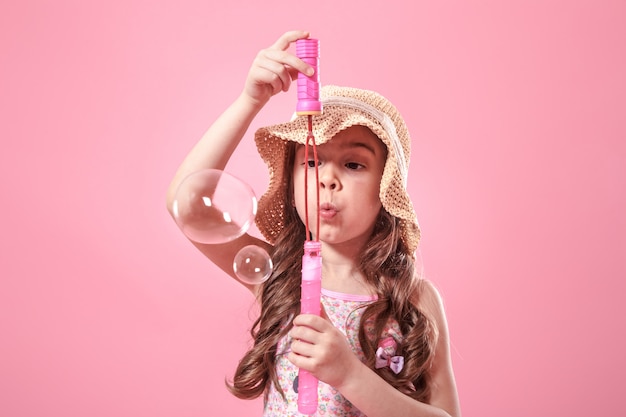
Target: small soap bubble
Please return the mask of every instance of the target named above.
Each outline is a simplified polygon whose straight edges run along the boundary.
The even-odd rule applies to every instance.
[[[257,200],[251,187],[239,179],[221,170],[211,169],[205,169],[191,174],[184,179],[177,189],[173,206],[173,212],[175,220],[179,227],[188,238],[199,243],[212,244],[225,243],[233,240],[246,233],[253,222],[257,208]]]
[[[242,282],[253,285],[261,284],[269,278],[273,269],[273,265],[270,255],[262,248],[255,245],[249,245],[242,248],[235,256],[233,264],[233,269],[236,275]]]

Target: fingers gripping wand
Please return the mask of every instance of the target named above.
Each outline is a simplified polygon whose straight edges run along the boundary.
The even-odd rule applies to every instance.
[[[305,145],[304,168],[306,240],[304,244],[304,253],[302,261],[301,313],[320,315],[321,271],[321,243],[317,240],[313,241],[309,230],[308,198],[309,144],[312,148],[315,167],[317,208],[316,212],[317,228],[315,233],[319,235],[319,182],[317,153],[312,125],[314,115],[322,114],[322,106],[319,96],[319,43],[317,39],[301,39],[296,42],[296,55],[308,64],[314,67],[315,71],[310,78],[299,72],[297,81],[298,93],[298,101],[296,111],[297,115],[306,115],[308,119],[308,133]],[[301,368],[298,375],[298,409],[300,413],[310,415],[315,414],[318,407],[318,381],[316,377]]]

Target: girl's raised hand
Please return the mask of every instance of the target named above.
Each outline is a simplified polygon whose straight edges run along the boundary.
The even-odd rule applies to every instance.
[[[255,103],[263,105],[274,95],[282,91],[288,91],[291,84],[292,80],[296,79],[298,71],[310,76],[313,74],[313,68],[301,60],[293,54],[287,51],[291,44],[299,39],[304,39],[309,37],[309,33],[304,31],[291,31],[284,34],[270,47],[259,52],[254,60],[247,77],[244,89],[244,93]]]

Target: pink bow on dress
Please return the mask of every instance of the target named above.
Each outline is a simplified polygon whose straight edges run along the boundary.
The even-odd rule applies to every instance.
[[[397,344],[393,337],[388,337],[380,341],[376,354],[375,368],[378,369],[388,366],[395,374],[399,374],[403,368],[404,364],[404,356],[395,356]]]

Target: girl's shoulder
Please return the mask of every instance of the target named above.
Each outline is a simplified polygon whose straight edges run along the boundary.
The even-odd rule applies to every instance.
[[[446,325],[445,312],[442,298],[439,291],[433,282],[421,277],[412,298],[413,305],[433,321],[437,326],[439,328]]]

